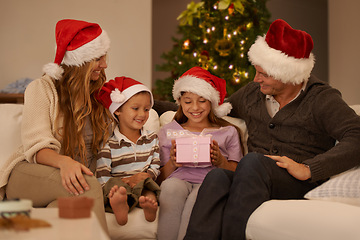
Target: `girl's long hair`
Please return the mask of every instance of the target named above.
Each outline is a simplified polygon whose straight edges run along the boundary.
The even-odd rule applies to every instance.
[[[65,155],[72,157],[74,159],[80,159],[83,164],[87,163],[86,148],[84,138],[84,128],[86,118],[89,117],[92,130],[92,140],[91,149],[92,153],[96,155],[102,143],[106,141],[110,134],[110,126],[112,122],[112,117],[106,108],[95,99],[94,93],[100,90],[106,80],[105,70],[101,70],[99,79],[95,81],[91,80],[92,69],[94,68],[95,60],[84,63],[81,67],[61,65],[64,70],[62,78],[58,81],[54,81],[59,97],[59,108],[60,114],[63,118],[62,128],[57,131],[62,137],[63,141],[62,143]]]

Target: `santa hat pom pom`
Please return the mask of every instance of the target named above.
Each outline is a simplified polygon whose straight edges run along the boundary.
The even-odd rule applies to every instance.
[[[49,63],[43,66],[43,72],[56,80],[59,80],[61,78],[64,71],[64,69],[62,67],[55,63]]]
[[[228,102],[226,102],[214,108],[214,112],[216,116],[220,118],[225,116],[229,114],[232,108],[232,105]]]
[[[111,92],[110,97],[112,101],[113,102],[117,103],[121,103],[125,101],[126,99],[125,95],[121,93],[119,89],[115,88],[117,89],[115,89]]]

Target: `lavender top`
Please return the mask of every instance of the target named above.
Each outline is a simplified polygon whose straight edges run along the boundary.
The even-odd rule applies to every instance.
[[[243,155],[240,145],[240,141],[238,133],[236,129],[232,126],[228,126],[217,129],[206,129],[206,133],[212,135],[212,139],[217,141],[219,145],[220,150],[223,156],[227,159],[232,161],[239,162]],[[160,147],[160,163],[162,167],[168,162],[170,158],[171,140],[167,136],[167,129],[180,130],[184,130],[182,126],[173,120],[173,121],[163,126],[160,130],[158,134]],[[201,183],[209,171],[215,168],[214,165],[210,167],[197,168],[191,167],[180,167],[175,170],[168,178],[175,177],[193,183]],[[194,132],[192,133],[199,135],[199,132]]]

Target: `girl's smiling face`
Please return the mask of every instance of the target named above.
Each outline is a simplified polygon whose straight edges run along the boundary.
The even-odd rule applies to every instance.
[[[207,123],[209,122],[208,117],[209,114],[211,109],[211,102],[208,100],[194,93],[188,92],[184,92],[180,98],[180,104],[182,108],[184,114],[188,119],[188,123]]]

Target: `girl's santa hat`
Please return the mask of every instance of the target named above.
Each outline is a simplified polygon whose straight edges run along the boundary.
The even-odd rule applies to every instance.
[[[206,70],[200,67],[194,67],[184,73],[180,78],[175,81],[172,92],[177,104],[180,104],[179,101],[182,92],[189,92],[194,93],[210,101],[212,105],[212,109],[217,117],[222,117],[227,115],[231,111],[232,107],[230,103],[223,103],[226,95],[226,81],[223,79],[213,75]]]
[[[264,69],[267,74],[284,83],[300,84],[308,79],[314,66],[315,59],[313,53],[311,52],[313,48],[313,41],[310,35],[303,31],[294,29],[287,23],[283,20],[279,19],[273,22],[265,36],[259,36],[249,50],[248,54],[250,62],[254,65],[257,65]]]
[[[56,39],[56,54],[54,62],[46,64],[43,68],[44,73],[57,80],[61,78],[64,70],[61,68],[60,63],[69,66],[80,66],[85,63],[102,56],[106,54],[110,46],[110,41],[107,34],[98,24],[82,21],[70,19],[65,19],[59,21],[56,25],[55,35]]]
[[[98,101],[103,104],[104,107],[108,108],[112,115],[114,116],[114,112],[134,95],[140,92],[145,91],[150,93],[151,107],[152,107],[154,102],[152,94],[150,90],[143,84],[131,78],[126,77],[122,76],[123,77],[117,77],[113,80],[108,81],[104,85],[100,90],[95,96]]]

